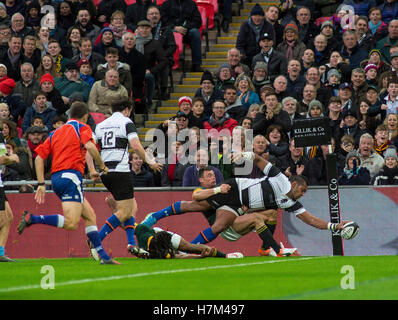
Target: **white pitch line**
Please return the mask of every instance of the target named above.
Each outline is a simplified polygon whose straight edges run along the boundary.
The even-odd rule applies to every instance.
[[[93,278],[82,279],[56,283],[54,284],[55,288],[62,286],[66,286],[73,285],[89,283],[94,282],[109,281],[126,279],[131,278],[138,278],[147,276],[151,276],[176,273],[189,272],[203,271],[219,269],[224,269],[257,265],[277,263],[292,262],[308,260],[326,258],[330,256],[324,256],[322,257],[307,257],[294,259],[263,261],[259,262],[247,263],[236,264],[230,265],[224,265],[204,267],[196,268],[182,269],[159,271],[144,273],[121,275],[107,277]],[[30,290],[36,289],[40,289],[42,287],[39,285],[29,285],[25,286],[21,286],[5,288],[0,289],[0,293],[5,293],[10,292]]]

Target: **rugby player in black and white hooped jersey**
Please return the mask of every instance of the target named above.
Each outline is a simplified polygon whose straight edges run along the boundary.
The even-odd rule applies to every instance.
[[[130,253],[136,255],[145,253],[136,246],[134,235],[135,217],[138,209],[136,201],[134,197],[134,189],[132,181],[132,176],[129,165],[129,145],[148,164],[153,171],[160,172],[162,168],[161,164],[157,163],[153,157],[146,153],[139,140],[135,126],[133,122],[130,118],[133,106],[131,101],[127,98],[121,97],[119,101],[112,103],[112,115],[97,125],[95,131],[96,138],[101,148],[101,156],[105,164],[109,169],[108,174],[100,177],[104,185],[110,192],[116,201],[116,212],[109,217],[100,232],[100,236],[101,240],[118,227],[123,224],[126,231],[128,244],[127,248]]]

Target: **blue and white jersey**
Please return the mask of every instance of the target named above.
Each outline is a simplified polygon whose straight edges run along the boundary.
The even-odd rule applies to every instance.
[[[129,161],[129,145],[131,140],[138,137],[137,131],[135,126],[131,119],[119,112],[115,112],[108,118],[96,125],[95,136],[101,148],[101,157],[106,166],[109,168],[109,172],[130,172]]]

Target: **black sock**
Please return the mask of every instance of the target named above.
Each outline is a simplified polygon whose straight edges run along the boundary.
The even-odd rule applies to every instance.
[[[266,225],[273,236],[276,228],[276,221],[275,223],[271,223],[270,225],[270,223],[266,223]]]
[[[276,253],[280,253],[279,252],[281,248],[280,247],[274,239],[270,231],[266,225],[263,226],[256,230],[257,233],[262,240],[263,242],[263,248],[266,249],[270,247],[272,247]]]

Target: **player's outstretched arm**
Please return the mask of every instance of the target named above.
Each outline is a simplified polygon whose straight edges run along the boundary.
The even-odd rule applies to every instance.
[[[219,186],[214,188],[208,189],[200,189],[194,192],[192,196],[193,198],[193,200],[200,201],[204,200],[216,194],[220,193],[224,193],[224,194],[228,193],[231,187],[229,184],[222,184]]]
[[[349,221],[342,221],[341,223],[337,224],[328,222],[318,217],[314,216],[307,211],[297,215],[298,218],[305,223],[318,229],[325,230],[330,230],[334,231],[337,230],[342,230],[344,229],[343,225]]]

